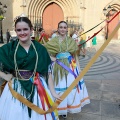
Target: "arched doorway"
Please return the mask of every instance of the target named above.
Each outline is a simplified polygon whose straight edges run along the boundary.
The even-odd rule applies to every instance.
[[[63,12],[60,6],[57,4],[53,2],[53,3],[50,4],[44,9],[42,17],[43,28],[45,29],[46,33],[48,33],[50,35],[52,31],[52,30],[56,30],[57,29],[57,25],[59,21],[64,20],[64,17]]]

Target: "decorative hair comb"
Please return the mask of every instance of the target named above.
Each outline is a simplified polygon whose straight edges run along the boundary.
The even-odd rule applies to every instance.
[[[27,17],[23,12],[21,15],[17,16],[14,18],[14,21],[15,23],[17,19],[21,17]]]

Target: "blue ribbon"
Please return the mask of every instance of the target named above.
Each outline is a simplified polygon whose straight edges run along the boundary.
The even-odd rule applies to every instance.
[[[77,76],[71,69],[61,62],[57,60],[56,59],[56,63],[63,67],[63,68],[69,72],[73,75],[74,75],[75,79]]]
[[[60,52],[62,53],[58,53],[56,56],[56,59],[62,59],[67,58],[72,55],[68,52]]]

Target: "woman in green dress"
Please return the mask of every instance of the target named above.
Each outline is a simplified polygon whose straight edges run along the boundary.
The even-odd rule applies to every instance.
[[[50,113],[46,114],[37,114],[39,113],[36,109],[36,112],[34,107],[36,106],[38,110],[40,108],[45,111],[46,111],[52,106],[53,102],[52,96],[58,99],[59,99],[59,95],[55,92],[52,79],[51,72],[50,68],[51,60],[45,47],[40,44],[37,41],[33,40],[32,42],[31,37],[30,38],[33,28],[31,22],[27,17],[20,17],[16,19],[15,24],[15,30],[19,40],[13,41],[0,47],[0,60],[1,66],[0,73],[0,77],[8,82],[6,85],[0,98],[0,120],[57,120],[59,119],[56,110]],[[28,107],[28,103],[32,107],[30,108]]]

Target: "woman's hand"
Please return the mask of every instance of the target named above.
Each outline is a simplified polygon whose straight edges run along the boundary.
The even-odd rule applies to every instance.
[[[1,71],[0,72],[0,78],[5,79],[3,80],[10,81],[12,79],[13,75],[11,74],[7,74]]]
[[[59,97],[61,96],[59,95],[55,92],[51,95],[53,95],[53,97],[60,101],[61,101],[63,100]]]
[[[11,74],[6,74],[4,79],[7,81],[10,81],[12,79],[13,75]]]
[[[5,79],[3,80],[10,81],[12,79],[13,75],[8,73],[9,74],[3,73],[5,72],[0,71],[0,78]]]

